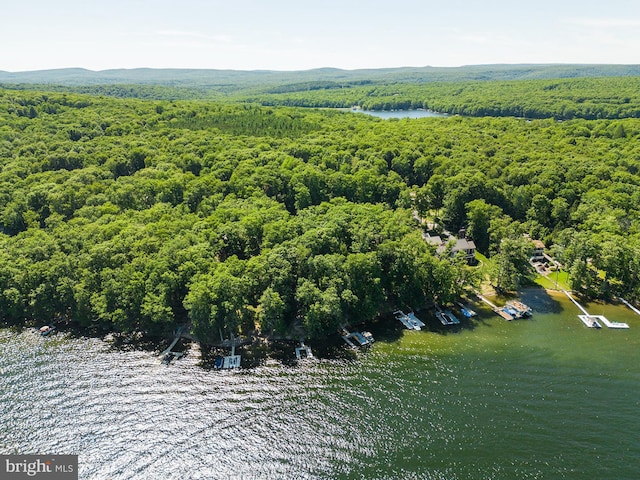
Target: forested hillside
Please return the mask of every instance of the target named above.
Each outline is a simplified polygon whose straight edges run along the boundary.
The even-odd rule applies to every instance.
[[[572,119],[576,118],[595,119],[640,118],[640,77],[622,77],[618,78],[583,78],[540,80],[461,82],[381,85],[315,88],[303,85],[289,85],[287,89],[281,87],[247,97],[251,100],[266,105],[279,105],[309,107],[349,108],[355,106],[368,110],[390,110],[425,109],[445,113],[469,116],[513,116],[533,119],[540,118]]]
[[[574,288],[588,294],[606,296],[613,291],[640,298],[640,247],[640,120],[522,120],[514,118],[450,118],[390,121],[334,111],[198,102],[119,100],[87,95],[0,90],[0,316],[13,321],[44,321],[62,316],[81,323],[123,331],[161,332],[190,319],[195,333],[204,341],[255,328],[285,333],[303,328],[307,336],[320,338],[345,323],[369,320],[394,309],[455,300],[464,288],[478,282],[477,270],[448,255],[439,256],[423,240],[411,209],[431,217],[436,215],[451,232],[465,226],[482,251],[508,270],[527,256],[522,232],[546,241],[570,271]],[[516,287],[523,272],[514,271],[503,286]],[[607,90],[613,99],[622,91],[615,82]]]
[[[335,68],[323,68],[295,71],[259,70],[252,71],[204,69],[154,69],[146,68],[93,71],[80,68],[73,68],[18,72],[0,71],[0,83],[78,86],[137,85],[212,89],[221,92],[235,92],[253,88],[270,88],[291,84],[316,83],[335,83],[343,85],[355,85],[365,83],[385,84],[406,83],[414,84],[440,82],[549,79],[568,78],[640,76],[640,65],[600,64],[596,65],[580,64],[528,64],[504,65],[475,65],[456,67],[410,67],[346,70]]]

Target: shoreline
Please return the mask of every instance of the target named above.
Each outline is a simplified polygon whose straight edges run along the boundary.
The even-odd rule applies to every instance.
[[[298,363],[295,354],[295,348],[300,345],[300,340],[276,335],[264,335],[254,330],[249,335],[237,338],[236,348],[242,359],[242,368],[255,368],[274,360],[285,365],[294,365]],[[96,329],[82,327],[69,320],[57,324],[58,331],[72,336],[99,339],[111,349],[121,351],[142,350],[158,355],[175,339],[175,335],[147,334],[143,332],[124,333],[111,331],[107,332],[100,332]],[[228,355],[231,347],[230,340],[209,344],[201,342],[189,331],[185,331],[180,334],[179,340],[172,351],[185,354],[195,348],[200,351],[200,367],[207,369],[213,369],[218,356]],[[341,360],[356,360],[358,348],[350,347],[344,343],[341,336],[337,333],[318,339],[304,339],[304,343],[312,349],[314,357],[318,359]],[[393,342],[402,337],[405,329],[390,314],[350,327],[355,330],[372,330],[374,338],[384,341]],[[500,294],[487,285],[483,285],[479,293],[490,298],[509,299],[526,297],[526,292],[543,292],[553,298],[564,297],[562,290],[545,288],[539,285],[532,285],[506,295]],[[415,310],[427,325],[424,330],[430,332],[441,332],[445,330],[436,320],[429,307]],[[0,327],[20,332],[31,329],[37,335],[38,326],[33,322],[11,322],[4,319]],[[620,297],[615,296],[613,300],[583,299],[587,304],[604,305],[625,305]],[[459,328],[468,328],[472,320],[463,319],[463,323]],[[473,299],[472,303],[478,303],[478,299]],[[569,292],[580,298],[574,291]]]

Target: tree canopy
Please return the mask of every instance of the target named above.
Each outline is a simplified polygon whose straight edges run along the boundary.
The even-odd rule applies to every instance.
[[[10,319],[44,321],[62,316],[90,325],[123,331],[161,332],[189,319],[202,341],[256,328],[288,334],[301,329],[314,338],[334,331],[343,323],[364,321],[406,306],[418,307],[437,300],[453,301],[473,278],[468,267],[455,258],[440,256],[423,240],[411,210],[437,215],[451,232],[466,227],[484,253],[497,258],[496,282],[512,288],[520,280],[509,268],[527,257],[522,233],[544,240],[567,266],[575,289],[601,297],[617,292],[640,299],[640,177],[640,120],[633,118],[564,121],[457,117],[387,121],[343,112],[199,101],[124,100],[71,93],[0,90],[0,316]],[[615,98],[623,92],[615,78],[601,88]]]

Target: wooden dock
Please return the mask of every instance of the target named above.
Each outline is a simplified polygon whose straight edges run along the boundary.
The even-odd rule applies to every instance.
[[[504,319],[508,321],[510,321],[514,319],[514,317],[508,313],[498,307],[490,301],[485,297],[480,294],[476,294],[480,300],[490,306],[493,311]]]

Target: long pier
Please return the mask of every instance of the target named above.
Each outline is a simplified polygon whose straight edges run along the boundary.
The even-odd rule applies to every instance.
[[[621,302],[623,303],[636,314],[640,315],[640,310],[639,310],[624,299],[620,297],[618,297]]]
[[[584,315],[589,316],[589,314],[571,295],[567,290],[562,290],[563,293],[575,304],[578,309],[582,311]]]
[[[580,305],[571,295],[568,291],[562,290],[565,295],[583,312],[583,315],[578,315],[581,321],[587,326],[591,328],[601,328],[599,321],[609,328],[616,329],[628,329],[629,325],[625,323],[619,322],[612,322],[607,319],[604,315],[590,315],[585,308]]]
[[[514,319],[514,317],[508,313],[498,307],[490,301],[485,297],[478,293],[476,294],[478,298],[489,306],[490,306],[493,311],[504,319],[508,321],[510,321]]]

